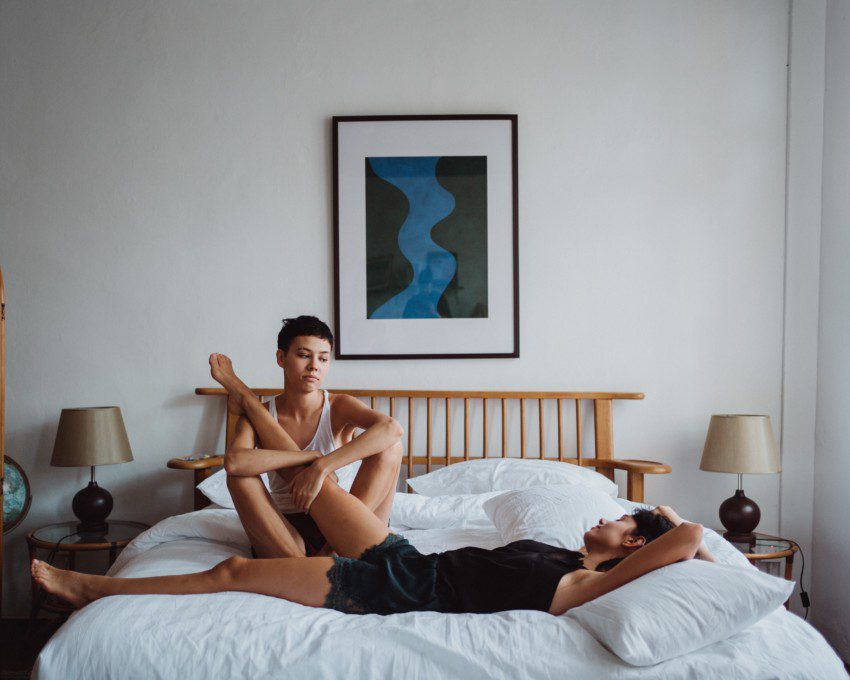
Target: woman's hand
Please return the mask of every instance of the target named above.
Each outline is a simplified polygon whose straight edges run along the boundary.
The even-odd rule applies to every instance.
[[[315,458],[314,462],[317,460],[321,460],[325,455],[319,450],[309,452],[314,454]],[[330,470],[325,473],[336,483],[338,483],[338,478],[336,474],[333,470]]]
[[[669,506],[663,505],[659,505],[652,511],[667,518],[674,526],[678,526],[682,524],[684,520]]]
[[[326,477],[333,472],[327,471],[321,466],[316,463],[323,457],[320,455],[316,462],[307,466],[307,467],[295,475],[290,483],[290,491],[293,500],[293,504],[303,512],[308,513],[310,507],[320,491]]]

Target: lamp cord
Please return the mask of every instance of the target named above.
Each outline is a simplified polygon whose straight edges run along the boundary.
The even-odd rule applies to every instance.
[[[809,614],[810,602],[809,594],[805,590],[803,584],[803,577],[805,569],[805,557],[802,549],[798,544],[798,548],[801,556],[801,561],[802,561],[799,584],[800,582],[800,597],[802,605],[805,607],[805,611],[804,620],[807,620]]]

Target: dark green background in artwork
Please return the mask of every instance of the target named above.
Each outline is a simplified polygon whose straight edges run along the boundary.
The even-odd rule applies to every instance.
[[[436,175],[441,185],[456,198],[455,210],[432,230],[431,237],[437,244],[453,253],[457,259],[458,268],[455,276],[438,303],[438,310],[442,318],[486,318],[488,314],[487,267],[487,171],[485,156],[459,157],[443,157],[437,162]]]
[[[400,251],[396,236],[408,213],[409,208],[407,198],[401,190],[376,175],[372,169],[368,159],[365,161],[366,181],[365,191],[366,197],[367,318],[381,305],[409,286],[413,278],[413,267]]]
[[[446,156],[437,161],[436,174],[438,182],[456,198],[455,210],[431,229],[432,240],[457,258],[457,272],[440,298],[437,308],[441,318],[486,318],[488,313],[487,264],[487,160],[485,156]],[[365,163],[367,279],[367,318],[383,304],[409,286],[413,278],[413,267],[398,248],[397,235],[408,214],[407,197],[396,187],[377,176],[366,159]]]

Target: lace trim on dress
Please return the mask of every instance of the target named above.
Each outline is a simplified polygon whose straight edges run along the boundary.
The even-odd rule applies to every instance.
[[[347,566],[356,561],[352,558],[333,556],[333,563],[326,575],[331,586],[323,606],[329,609],[334,609],[346,613],[365,613],[365,609],[347,593],[347,580],[344,576],[347,572]]]
[[[406,540],[402,535],[390,533],[383,541],[366,549],[358,558],[343,557],[336,555],[332,557],[333,563],[326,575],[331,586],[323,606],[326,608],[333,609],[347,613],[365,613],[369,611],[364,604],[356,598],[356,594],[351,592],[347,577],[350,566],[359,561],[372,559],[396,544]]]

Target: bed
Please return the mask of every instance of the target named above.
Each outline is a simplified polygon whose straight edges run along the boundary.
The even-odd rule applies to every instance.
[[[729,638],[653,666],[639,667],[624,663],[574,620],[533,611],[515,611],[484,615],[417,612],[386,617],[346,615],[332,610],[314,609],[260,595],[233,592],[207,595],[167,596],[120,596],[101,599],[73,614],[42,650],[31,676],[37,680],[80,678],[421,678],[551,678],[556,677],[653,678],[846,678],[842,663],[820,634],[809,624],[780,607],[755,624]],[[451,433],[451,399],[462,399],[465,442],[475,419],[469,416],[470,400],[489,400],[502,410],[502,455],[509,457],[506,400],[520,405],[520,457],[540,457],[594,468],[610,479],[615,469],[627,472],[627,497],[616,500],[627,511],[643,500],[643,475],[670,472],[662,462],[621,460],[613,458],[613,402],[623,397],[614,393],[411,393],[349,392],[373,401],[406,399],[408,408],[408,473],[476,458],[467,442],[456,456],[448,433],[440,456],[435,454],[431,429],[433,399],[446,400],[445,431]],[[121,554],[108,573],[126,577],[195,572],[209,568],[232,555],[250,556],[250,546],[235,510],[212,504],[204,497],[196,499],[197,510],[166,518],[136,538]],[[497,528],[477,512],[450,524],[412,529],[394,524],[421,552],[435,552],[468,545],[490,548],[503,544]],[[578,435],[576,456],[565,457],[562,401],[576,401],[573,436]],[[534,453],[525,444],[525,399],[538,402],[539,443]],[[415,399],[425,400],[425,455],[414,455],[413,412]],[[554,399],[549,410],[557,413],[559,446],[546,456],[545,399]],[[716,533],[706,530],[705,540],[721,561],[744,559]],[[221,458],[198,461],[169,461],[169,467],[195,470],[196,480],[205,479]],[[593,458],[582,454],[582,402],[593,402],[586,414],[592,417]],[[491,454],[485,441],[482,452]]]

